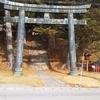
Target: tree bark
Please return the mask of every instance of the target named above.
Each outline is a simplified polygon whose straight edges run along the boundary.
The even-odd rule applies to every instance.
[[[12,70],[14,63],[14,55],[12,43],[12,34],[11,23],[7,22],[5,23],[6,27],[6,32],[7,46],[7,52],[8,58],[9,66]],[[9,16],[10,18],[10,11],[6,10],[5,11],[5,16]]]

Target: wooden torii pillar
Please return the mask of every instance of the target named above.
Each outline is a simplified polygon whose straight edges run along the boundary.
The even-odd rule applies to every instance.
[[[15,76],[21,76],[22,74],[22,61],[23,53],[24,39],[23,41],[24,37],[24,25],[26,23],[30,23],[45,24],[62,24],[67,25],[68,23],[68,29],[69,45],[70,61],[70,70],[69,75],[74,75],[72,76],[78,75],[76,68],[76,57],[75,42],[74,25],[76,24],[80,25],[84,25],[86,24],[86,20],[78,20],[73,18],[73,13],[86,13],[86,8],[90,8],[91,5],[87,5],[73,6],[62,6],[46,5],[42,5],[26,4],[18,3],[9,1],[8,3],[7,0],[1,1],[3,0],[0,0],[0,2],[1,2],[5,3],[4,7],[6,8],[4,9],[17,10],[21,10],[19,11],[23,13],[24,14],[19,13],[19,22],[18,26],[19,24],[18,32],[19,32],[17,37],[19,41],[18,40],[17,47],[16,61],[15,65],[16,69],[15,67],[15,73],[14,71]],[[49,13],[68,13],[68,19],[51,19],[47,18],[49,19],[41,18],[29,18],[25,17],[25,12],[24,11],[40,12]],[[8,21],[13,22],[18,22],[18,18],[8,17],[10,18],[4,18],[4,20],[10,22]],[[24,18],[25,18],[25,23],[24,22]],[[21,50],[20,52],[18,51]],[[23,19],[23,23],[22,21]],[[22,30],[21,28],[22,26]]]

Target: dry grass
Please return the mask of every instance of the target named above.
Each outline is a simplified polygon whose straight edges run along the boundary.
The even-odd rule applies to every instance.
[[[25,62],[23,65],[23,74],[25,75],[18,77],[13,76],[13,73],[11,69],[5,65],[5,67],[3,63],[4,68],[0,66],[0,84],[22,84],[32,86],[36,86],[40,87],[44,85],[44,81],[37,75],[36,76],[36,72],[32,70],[29,70],[27,65]],[[57,62],[53,62],[52,66],[54,70],[49,70],[45,71],[47,72],[58,79],[65,83],[70,85],[71,86],[78,86],[80,83],[80,76],[70,76],[68,75],[69,71],[68,69],[59,69],[56,67],[55,66],[59,64]],[[83,75],[81,79],[82,81],[81,80],[82,87],[90,87],[88,88],[100,87],[100,73],[96,73],[83,71]],[[80,73],[80,71],[77,72]]]
[[[79,75],[77,76],[72,76],[68,75],[69,71],[68,69],[60,69],[57,67],[55,67],[59,65],[57,64],[61,65],[57,62],[53,62],[52,64],[51,62],[52,68],[54,70],[47,72],[54,76],[58,79],[65,83],[71,85],[69,86],[73,86],[76,87],[81,85],[82,87],[95,88],[100,88],[100,73],[95,73],[97,72],[93,73],[95,72],[87,72],[83,70],[82,72],[82,76],[80,76],[80,72],[81,73],[79,69],[78,71]]]
[[[13,76],[13,74],[12,70],[8,69],[5,70],[3,69],[4,70],[0,69],[0,84],[22,84],[32,86],[39,86],[37,87],[43,86],[44,82],[43,83],[42,79],[37,76],[35,78],[36,73],[35,72],[28,69],[23,68],[25,69],[23,69],[23,74],[25,75],[18,77]]]

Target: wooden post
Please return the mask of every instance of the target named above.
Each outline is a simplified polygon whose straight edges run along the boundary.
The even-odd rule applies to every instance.
[[[86,71],[88,71],[88,66],[89,60],[86,60]]]
[[[89,61],[91,54],[87,53],[85,53],[84,56],[85,56],[86,64],[86,71],[88,71],[88,67]]]

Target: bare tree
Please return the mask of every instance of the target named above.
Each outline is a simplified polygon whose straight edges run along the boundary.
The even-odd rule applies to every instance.
[[[12,34],[11,23],[9,22],[7,22],[5,23],[6,27],[6,34],[7,44],[7,48],[8,60],[10,68],[12,69],[14,64],[14,55],[12,43]],[[11,17],[10,16],[10,11],[9,10],[5,10],[5,16]]]

